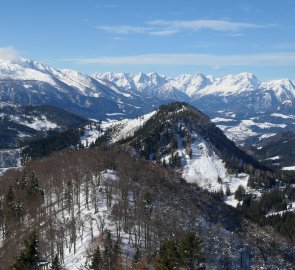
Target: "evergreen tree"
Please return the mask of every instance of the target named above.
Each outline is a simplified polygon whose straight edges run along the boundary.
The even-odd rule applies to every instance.
[[[28,241],[25,241],[25,247],[21,252],[20,256],[16,259],[15,263],[9,268],[12,270],[37,270],[38,268],[38,262],[40,258],[37,243],[38,241],[36,232],[33,232],[30,236]]]
[[[240,200],[238,201],[242,201],[244,199],[246,192],[244,187],[240,185],[239,186],[235,193],[235,199]]]
[[[95,270],[99,270],[103,269],[103,264],[102,260],[101,253],[99,246],[98,245],[94,252],[92,256],[91,263],[89,267],[89,269]]]
[[[187,268],[191,270],[196,269],[197,265],[198,266],[200,270],[200,264],[204,263],[204,258],[202,254],[201,244],[201,240],[192,232],[191,231],[183,241],[182,240],[181,247],[181,252],[184,264]]]
[[[56,256],[54,258],[50,269],[53,270],[61,270],[63,269],[59,261],[58,255],[54,255]]]
[[[112,269],[113,261],[113,241],[111,233],[109,230],[106,230],[106,237],[104,245],[104,264],[106,269]]]

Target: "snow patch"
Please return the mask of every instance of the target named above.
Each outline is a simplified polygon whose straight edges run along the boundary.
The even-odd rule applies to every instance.
[[[292,171],[295,171],[295,166],[290,166],[286,167],[284,167],[280,170]]]

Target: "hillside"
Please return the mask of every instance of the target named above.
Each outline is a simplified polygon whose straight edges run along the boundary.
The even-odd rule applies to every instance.
[[[197,248],[199,254],[191,258],[208,269],[226,268],[231,269],[244,269],[275,266],[281,269],[285,267],[293,268],[294,248],[292,244],[269,228],[261,228],[244,218],[234,209],[226,206],[213,196],[202,190],[181,180],[178,174],[152,163],[133,159],[117,147],[109,149],[101,149],[69,150],[55,153],[45,158],[31,162],[20,171],[10,171],[0,178],[1,183],[0,234],[0,251],[1,257],[0,269],[7,269],[15,259],[22,247],[22,243],[34,228],[39,238],[38,249],[49,262],[58,253],[61,263],[68,269],[86,269],[85,262],[90,260],[95,249],[99,246],[102,253],[102,260],[112,269],[143,269],[140,267],[153,267],[165,260],[165,256],[169,256],[172,267],[178,258],[164,253],[171,243],[184,243],[187,234],[191,233],[197,237],[199,244],[190,247]],[[30,192],[34,197],[26,195]]]
[[[159,163],[166,167],[179,169],[182,172],[182,176],[189,182],[196,183],[200,186],[210,191],[217,192],[221,190],[224,192],[229,188],[233,194],[240,184],[245,187],[250,186],[257,186],[261,185],[270,186],[274,184],[274,178],[269,170],[237,147],[233,142],[228,139],[218,127],[205,115],[187,103],[176,102],[168,105],[161,105],[158,110],[146,116],[140,117],[136,120],[123,121],[112,123],[105,132],[104,135],[96,140],[98,145],[108,141],[112,143],[117,142],[123,145],[138,158],[142,158]],[[257,178],[258,170],[261,177]]]
[[[290,171],[294,170],[295,160],[295,132],[286,132],[284,133],[277,134],[267,138],[263,139],[257,144],[253,147],[248,147],[247,151],[261,160],[261,162],[270,166],[275,170],[281,170]]]
[[[23,143],[38,138],[53,135],[71,128],[77,128],[88,123],[89,120],[59,108],[42,105],[35,106],[23,105],[14,105],[5,103],[1,103],[0,124],[0,148],[4,149],[11,148],[18,148]]]

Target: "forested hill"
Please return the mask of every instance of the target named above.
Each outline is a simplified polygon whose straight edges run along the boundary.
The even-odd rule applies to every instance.
[[[66,130],[80,127],[89,123],[89,120],[62,109],[56,107],[44,105],[36,105],[32,106],[22,105],[16,105],[4,103],[0,103],[1,112],[0,121],[0,148],[4,149],[11,148],[18,148],[22,144],[24,144],[30,141],[54,135]]]
[[[275,266],[280,269],[295,267],[293,260],[295,253],[294,246],[286,239],[269,228],[261,228],[244,218],[234,209],[223,204],[219,198],[183,181],[178,174],[150,162],[134,159],[116,146],[109,149],[101,149],[65,150],[29,163],[20,170],[9,171],[0,178],[1,191],[0,198],[0,255],[1,260],[0,269],[9,269],[9,265],[23,261],[26,253],[21,253],[23,240],[29,239],[30,231],[34,230],[38,237],[38,256],[51,261],[58,255],[60,263],[68,269],[89,269],[95,252],[99,247],[100,253],[100,261],[106,268],[101,269],[166,269],[168,263],[170,269],[177,267],[188,267],[192,263],[202,269],[244,269]]]

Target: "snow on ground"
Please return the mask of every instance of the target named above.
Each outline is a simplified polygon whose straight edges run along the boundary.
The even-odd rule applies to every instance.
[[[252,120],[242,120],[241,123],[241,125],[250,126],[256,126],[262,129],[266,129],[278,127],[279,128],[284,128],[288,125],[284,124],[275,124],[266,122],[262,123],[257,123]]]
[[[295,171],[295,166],[290,166],[286,167],[284,167],[280,170],[292,171]]]
[[[67,235],[68,241],[68,245],[64,251],[64,265],[66,270],[77,270],[84,269],[87,259],[96,247],[98,243],[95,239],[99,238],[101,235],[103,225],[103,231],[110,230],[115,241],[118,227],[117,228],[115,221],[111,217],[112,205],[117,204],[117,199],[114,195],[111,203],[108,207],[106,195],[103,190],[106,184],[118,180],[117,171],[108,169],[103,171],[97,176],[93,176],[94,181],[100,181],[100,186],[97,192],[98,211],[95,213],[94,206],[87,209],[85,193],[82,190],[81,195],[81,205],[80,212],[76,204],[75,209],[75,217],[79,216],[80,224],[82,224],[81,228],[77,229],[76,248],[76,252],[74,252],[74,247],[69,245],[70,239],[70,235]],[[129,240],[133,237],[127,233],[120,227],[121,250],[123,254],[134,255],[134,248]],[[59,218],[65,220],[71,219],[71,217],[67,211],[65,216],[61,211],[59,214]],[[86,189],[82,185],[81,190]],[[88,202],[91,203],[91,195]]]
[[[271,157],[264,160],[279,160],[280,158],[280,156],[273,156],[275,157]]]
[[[84,134],[81,138],[81,143],[84,147],[88,147],[91,143],[95,143],[96,139],[101,136],[102,136],[103,132],[103,131],[99,129],[99,124],[95,123],[91,123],[84,127]]]
[[[116,121],[109,125],[107,126],[112,128],[117,130],[115,132],[112,136],[112,141],[113,143],[125,138],[132,136],[133,136],[135,131],[136,131],[148,121],[156,112],[156,111],[151,112],[151,113],[138,117],[134,119],[125,119],[120,121]]]
[[[295,116],[293,115],[287,115],[279,113],[272,113],[271,116],[285,119],[295,119]]]
[[[65,248],[64,259],[64,265],[67,270],[79,270],[85,263],[89,254],[88,254],[94,239],[100,235],[101,231],[100,230],[100,223],[102,219],[105,225],[105,229],[109,229],[113,232],[114,225],[109,217],[111,209],[107,207],[107,204],[102,194],[98,194],[102,197],[98,201],[98,212],[95,214],[93,206],[87,209],[85,196],[82,191],[81,198],[81,212],[76,205],[75,209],[76,215],[80,215],[80,219],[83,224],[83,232],[79,232],[77,235],[76,246],[76,253],[72,245],[72,247]],[[109,181],[117,181],[117,176],[116,171],[112,170],[104,170],[98,177],[102,182]],[[64,219],[69,219],[72,218],[68,215],[62,216],[61,212],[59,218]]]
[[[225,118],[220,117],[216,117],[212,119],[211,120],[211,121],[216,123],[219,122],[228,122],[237,121],[235,119]]]
[[[178,137],[178,150],[176,151],[181,158],[183,166],[182,172],[182,176],[188,183],[195,183],[202,188],[212,192],[220,191],[222,189],[225,194],[228,187],[233,194],[236,191],[240,185],[247,189],[249,175],[245,174],[229,174],[224,163],[217,155],[212,148],[202,137],[195,133],[193,133],[191,147],[192,152],[191,159],[187,151],[183,146],[182,138]],[[225,202],[226,203],[235,207],[238,203],[238,201],[234,199],[234,195],[232,196],[228,196]],[[161,159],[165,159],[166,163],[169,162],[170,154]]]
[[[267,133],[265,134],[264,134],[260,136],[259,135],[259,140],[261,140],[267,138],[272,137],[278,134],[276,133]]]
[[[251,127],[241,124],[240,125],[232,127],[230,127],[223,125],[217,125],[225,134],[229,139],[234,141],[237,142],[241,142],[251,137],[257,136],[259,134],[255,132],[250,128]]]
[[[282,215],[288,212],[295,212],[294,203],[292,203],[292,207],[287,209],[287,210],[280,211],[276,212],[271,212],[265,215],[267,217],[277,215],[283,216]]]
[[[18,116],[10,116],[10,119],[15,122],[19,124],[24,125],[28,127],[32,128],[36,130],[41,131],[58,128],[58,125],[55,123],[47,119],[45,115],[41,115],[37,117],[28,118],[30,119],[28,121],[26,118]]]
[[[248,120],[241,120],[241,121],[238,125],[234,126],[228,126],[223,124],[219,124],[217,123],[222,122],[228,121],[231,119],[217,117],[211,120],[218,124],[216,125],[225,133],[225,134],[229,139],[234,141],[238,143],[241,143],[247,139],[253,137],[260,135],[259,140],[270,137],[276,135],[276,133],[273,133],[261,134],[256,131],[252,131],[252,127],[257,127],[263,130],[266,130],[272,128],[284,128],[288,126],[284,124],[275,124],[266,122],[262,123],[258,123],[253,121],[252,119]],[[231,120],[234,121],[236,120]]]

